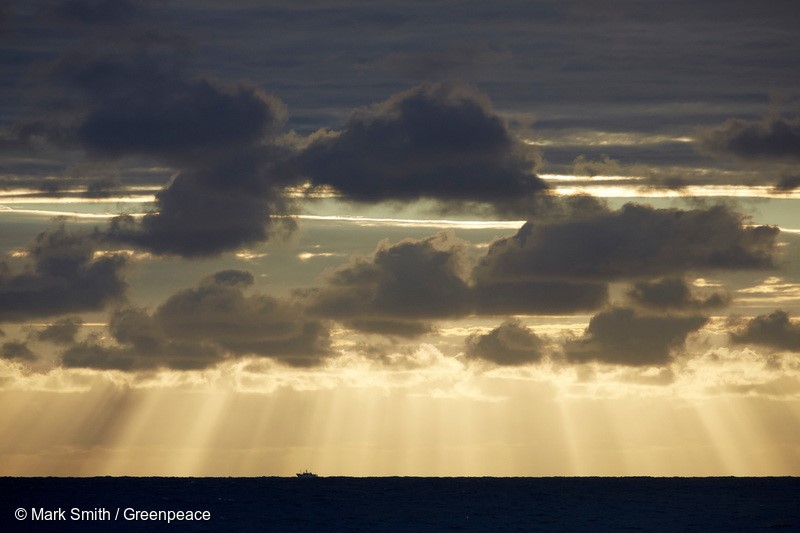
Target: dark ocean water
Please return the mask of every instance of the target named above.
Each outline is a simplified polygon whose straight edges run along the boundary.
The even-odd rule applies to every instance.
[[[285,478],[0,478],[0,491],[4,500],[0,522],[4,531],[68,530],[93,531],[129,530],[188,531],[430,531],[708,531],[775,530],[800,531],[800,478],[338,478],[307,479]],[[188,522],[169,518],[168,512],[208,513],[208,520]],[[163,511],[155,520],[129,519],[134,511]],[[24,520],[16,520],[15,513],[25,514]]]

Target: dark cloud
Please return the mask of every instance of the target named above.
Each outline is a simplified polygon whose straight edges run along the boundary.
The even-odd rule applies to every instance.
[[[594,159],[582,154],[573,159],[573,173],[577,176],[586,176],[590,177],[603,176],[619,176],[623,175],[624,170],[619,161],[611,158],[604,154],[600,158]]]
[[[800,119],[773,118],[762,121],[752,121],[737,119],[731,119],[716,128],[703,131],[698,138],[699,146],[702,150],[716,155],[731,156],[744,160],[775,160],[800,161]]]
[[[779,179],[774,188],[776,192],[790,192],[800,187],[800,175],[795,175],[791,176],[784,176]]]
[[[107,156],[151,155],[168,159],[192,157],[205,158],[256,142],[283,122],[283,108],[281,103],[258,88],[242,82],[225,86],[209,80],[162,79],[157,73],[142,73],[135,71],[126,73],[104,72],[89,83],[100,87],[105,86],[125,85],[121,95],[106,96],[101,104],[90,110],[78,127],[76,133],[78,142],[87,150]]]
[[[454,84],[423,84],[393,96],[380,104],[358,109],[352,114],[341,132],[320,137],[311,143],[301,156],[301,167],[314,183],[331,185],[349,199],[366,202],[386,200],[411,200],[427,198],[443,201],[473,201],[497,203],[531,196],[546,188],[544,182],[534,175],[528,149],[513,137],[503,120],[493,110],[487,97],[467,86]]]
[[[25,343],[18,341],[9,341],[2,344],[0,348],[0,358],[10,360],[35,361],[39,357],[33,353]]]
[[[474,43],[438,50],[428,50],[410,53],[406,52],[392,53],[369,63],[359,66],[359,70],[370,69],[380,69],[388,73],[395,74],[411,80],[426,81],[460,78],[464,74],[480,69],[484,71],[491,69],[499,64],[507,65],[513,61],[513,56],[508,49],[493,48],[483,44]]]
[[[113,194],[124,195],[127,193],[118,180],[111,178],[99,178],[97,179],[91,179],[87,181],[85,190],[82,194],[83,197],[88,198],[108,198]]]
[[[276,218],[275,214],[285,212],[284,202],[276,188],[269,183],[264,173],[268,172],[259,157],[242,154],[238,159],[210,164],[205,168],[181,173],[156,195],[156,210],[138,220],[125,216],[114,218],[108,230],[108,237],[115,242],[132,244],[160,254],[174,254],[186,257],[210,256],[264,241],[277,233],[290,232],[295,226],[294,220],[289,218]]]
[[[156,253],[186,256],[209,256],[267,240],[274,232],[293,228],[287,219],[276,225],[274,215],[286,211],[281,189],[293,175],[283,163],[287,158],[287,148],[280,148],[272,142],[284,123],[286,112],[282,102],[248,80],[220,81],[212,77],[195,75],[188,70],[179,38],[156,28],[140,33],[140,26],[129,26],[103,38],[111,40],[103,46],[97,46],[98,35],[90,34],[85,41],[63,54],[39,74],[47,88],[39,104],[40,116],[17,122],[18,136],[30,139],[44,138],[54,145],[81,150],[89,160],[122,163],[133,158],[174,169],[174,176],[157,195],[154,210],[139,221],[124,216],[113,220],[107,235],[115,242],[137,246]]]
[[[522,280],[558,280],[569,281],[638,278],[679,273],[689,270],[767,268],[774,266],[777,228],[765,226],[748,227],[744,217],[723,206],[688,210],[662,209],[627,203],[621,209],[578,220],[539,224],[529,221],[512,237],[500,239],[494,242],[476,269],[476,277],[486,282]]]
[[[701,7],[670,6],[669,12],[633,2],[615,3],[614,14],[588,15],[588,3],[508,2],[499,7],[472,5],[467,9],[454,2],[421,3],[411,9],[393,2],[361,4],[350,2],[314,6],[269,2],[155,2],[149,3],[155,21],[190,36],[199,36],[193,51],[202,55],[200,68],[226,79],[252,78],[265,86],[277,87],[296,112],[292,127],[314,129],[340,122],[342,110],[372,100],[374,91],[394,90],[410,76],[426,80],[456,77],[488,90],[502,111],[535,110],[538,121],[573,121],[586,128],[609,131],[656,130],[685,133],[692,124],[714,124],[735,113],[752,113],[763,105],[765,87],[796,87],[797,77],[792,60],[796,55],[798,36],[792,30],[797,18],[791,2],[770,2],[769,9],[740,8],[719,13],[709,1]],[[9,62],[31,62],[30,56],[47,56],[69,44],[62,27],[44,27],[33,17],[37,10],[24,6],[54,3],[47,0],[7,7],[9,34],[25,42],[11,53]],[[132,1],[74,0],[61,8],[72,21],[107,21],[109,34],[119,30]],[[19,99],[7,91],[5,117],[18,110]],[[107,35],[91,39],[96,48],[108,46]],[[383,67],[363,70],[362,64]],[[8,74],[19,74],[18,66]]]
[[[760,315],[751,319],[741,328],[737,331],[730,333],[731,342],[742,344],[755,344],[788,351],[800,352],[800,321],[790,319],[789,315],[784,310],[777,310],[767,315]]]
[[[109,331],[117,344],[110,346],[91,340],[71,347],[63,353],[62,360],[65,366],[109,369],[134,370],[162,367],[181,369],[205,368],[233,356],[253,355],[272,358],[288,365],[303,367],[318,365],[331,353],[328,327],[323,322],[306,318],[302,308],[296,303],[259,294],[247,295],[243,291],[253,284],[252,274],[242,271],[221,271],[203,280],[198,287],[181,291],[171,296],[152,313],[136,308],[120,309],[113,314],[109,322]]]
[[[172,296],[155,311],[154,317],[170,338],[186,341],[203,340],[215,343],[234,354],[253,354],[273,357],[293,366],[311,366],[319,363],[321,359],[330,353],[328,330],[323,322],[305,318],[303,309],[296,303],[258,294],[246,296],[242,290],[253,281],[245,279],[247,274],[240,271],[225,271],[205,280],[199,287],[180,292]]]
[[[129,349],[125,349],[104,345],[92,340],[87,340],[69,347],[61,355],[62,364],[69,368],[90,368],[102,370],[124,370],[128,371],[152,368],[156,365],[147,365],[137,364],[137,354]]]
[[[586,330],[581,338],[565,341],[564,352],[568,361],[581,363],[591,361],[630,366],[661,366],[671,363],[673,352],[682,348],[689,333],[698,330],[707,322],[707,318],[699,316],[665,316],[641,314],[632,309],[618,307],[603,311],[593,316]]]
[[[600,215],[609,211],[608,205],[605,199],[581,193],[568,195],[557,195],[546,191],[539,194],[491,202],[467,201],[436,202],[428,212],[446,216],[469,217],[473,219],[487,218],[488,219],[535,220],[539,223],[547,223],[570,220],[581,220]]]
[[[451,233],[441,233],[423,240],[408,239],[393,245],[382,241],[371,258],[357,256],[328,275],[325,287],[303,291],[311,312],[341,321],[354,328],[370,332],[403,335],[419,334],[430,330],[430,326],[423,323],[424,320],[464,316],[471,311],[470,289],[466,280],[469,266],[466,243],[456,239]]]
[[[204,159],[196,161],[197,165],[188,164],[156,196],[155,211],[136,221],[128,217],[119,217],[112,222],[108,236],[117,242],[130,243],[160,254],[175,254],[188,257],[214,255],[266,240],[276,232],[291,230],[294,226],[292,219],[282,218],[276,219],[274,215],[285,212],[285,202],[281,195],[278,180],[273,178],[276,174],[266,148],[262,151],[254,147],[238,146],[223,154],[216,154],[213,158],[207,152]]]
[[[243,82],[223,84],[203,79],[187,79],[181,72],[162,68],[153,61],[134,57],[109,64],[93,64],[87,75],[77,77],[87,93],[92,94],[102,87],[113,87],[85,117],[77,130],[77,139],[86,150],[108,156],[149,155],[177,165],[180,170],[165,188],[157,194],[155,210],[138,222],[124,217],[113,221],[109,234],[113,240],[136,245],[157,253],[190,256],[212,255],[269,239],[275,229],[273,214],[284,211],[274,164],[278,156],[278,149],[262,144],[265,138],[277,132],[283,122],[284,110],[280,102],[253,85]],[[291,228],[291,223],[285,219],[280,229]]]
[[[43,87],[36,92],[38,116],[17,122],[17,131],[24,137],[40,136],[58,144],[81,148],[93,155],[110,157],[151,156],[172,162],[205,159],[241,146],[251,145],[280,130],[285,118],[285,109],[280,100],[267,94],[258,86],[245,80],[222,82],[210,76],[199,76],[188,70],[187,51],[181,37],[170,31],[165,31],[157,24],[140,25],[128,24],[112,31],[88,32],[65,48],[60,56],[36,71],[37,80]],[[116,9],[124,10],[126,2],[109,2]],[[87,2],[72,2],[61,6],[86,6]],[[96,8],[88,11],[98,16],[103,11]]]
[[[157,317],[150,315],[144,309],[128,308],[119,310],[113,314],[109,322],[109,330],[115,341],[124,347],[115,351],[117,358],[124,354],[130,359],[131,369],[163,366],[171,368],[184,369],[202,368],[213,365],[224,358],[224,353],[216,346],[201,339],[177,340],[169,337]]]
[[[205,286],[211,285],[215,285],[223,287],[238,288],[245,288],[254,284],[255,280],[252,274],[248,271],[236,270],[233,269],[229,270],[225,270],[214,273],[202,282],[201,284]]]
[[[161,326],[145,309],[135,308],[124,308],[115,311],[109,319],[108,329],[115,341],[123,345],[130,345],[136,353],[150,354],[155,358],[164,351],[164,347],[168,342]]]
[[[608,212],[608,206],[606,200],[586,194],[576,194],[565,196],[544,193],[533,196],[521,196],[515,199],[508,199],[488,205],[475,202],[457,202],[449,206],[440,206],[444,212],[448,211],[448,207],[454,211],[460,211],[469,215],[484,214],[488,217],[500,216],[515,219],[535,219],[538,223],[571,220],[579,220],[601,215]]]
[[[435,332],[436,328],[432,322],[412,319],[392,318],[383,319],[381,318],[365,318],[359,319],[344,320],[344,324],[348,327],[361,332],[392,337],[404,337],[411,338]]]
[[[57,344],[69,344],[75,342],[75,338],[79,331],[83,323],[82,319],[78,317],[65,317],[54,322],[40,331],[36,332],[34,336],[37,340]]]
[[[53,14],[66,21],[73,21],[88,24],[116,25],[129,23],[131,19],[142,14],[141,5],[125,0],[65,0],[56,4],[53,9]]]
[[[635,284],[627,293],[628,298],[635,304],[644,308],[659,311],[687,311],[692,312],[723,307],[730,303],[730,296],[722,293],[713,293],[704,297],[693,294],[690,285],[682,278],[667,277],[659,280],[639,282]]]
[[[489,281],[479,278],[472,287],[476,312],[485,315],[532,314],[566,314],[596,310],[606,304],[608,299],[608,286],[604,283],[577,283],[547,280],[540,281],[532,280],[514,280],[506,282]]]
[[[469,336],[466,341],[466,355],[471,358],[485,360],[499,365],[508,366],[522,365],[539,361],[544,356],[544,341],[518,320],[508,320],[486,334],[474,334]]]
[[[144,309],[132,308],[124,308],[114,312],[109,320],[109,331],[117,345],[102,344],[97,338],[91,338],[71,346],[62,353],[62,363],[68,367],[94,368],[107,370],[112,369],[129,371],[144,370],[162,367],[184,370],[199,369],[213,365],[223,359],[224,355],[217,346],[198,341],[184,342],[169,339],[157,321]]]
[[[101,310],[109,303],[120,300],[127,286],[122,276],[126,261],[124,257],[117,255],[94,256],[100,237],[97,233],[71,232],[61,225],[40,233],[27,250],[31,260],[29,266],[20,272],[14,272],[7,263],[0,264],[0,321],[18,322],[34,318],[53,316],[72,312]]]
[[[354,329],[371,333],[411,337],[434,331],[433,320],[465,317],[473,314],[499,316],[513,314],[558,314],[597,310],[608,301],[608,289],[605,283],[541,280],[515,280],[505,281],[475,277],[473,271],[474,262],[468,255],[467,243],[457,239],[450,233],[444,232],[422,240],[408,239],[395,244],[382,241],[371,257],[356,256],[326,276],[324,286],[299,291],[312,313],[339,321]]]
[[[155,210],[139,220],[124,216],[113,219],[107,234],[112,241],[132,244],[159,254],[172,254],[186,257],[211,256],[261,242],[276,234],[282,234],[295,228],[294,220],[280,216],[286,212],[286,204],[277,184],[270,181],[271,170],[261,157],[241,153],[223,161],[207,162],[203,168],[182,171],[165,187],[157,193]]]

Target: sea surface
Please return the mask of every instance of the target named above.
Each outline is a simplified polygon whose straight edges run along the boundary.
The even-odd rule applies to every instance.
[[[267,477],[261,478],[0,478],[0,492],[3,496],[1,531],[114,531],[118,530],[197,531],[653,531],[730,531],[775,530],[800,531],[800,478],[361,478],[339,477],[308,479]]]

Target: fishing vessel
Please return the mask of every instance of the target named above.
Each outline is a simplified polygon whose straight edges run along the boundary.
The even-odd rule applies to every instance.
[[[318,477],[317,474],[307,471],[302,471],[304,472],[296,473],[297,478],[314,478]]]

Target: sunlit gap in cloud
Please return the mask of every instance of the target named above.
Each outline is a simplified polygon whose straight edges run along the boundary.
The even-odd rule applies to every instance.
[[[553,182],[582,182],[595,180],[600,181],[607,182],[622,181],[620,182],[640,181],[644,181],[645,177],[633,176],[598,175],[596,176],[572,175],[560,174],[538,174],[539,177],[546,181]]]
[[[114,203],[150,203],[155,201],[155,194],[133,194],[134,191],[153,191],[153,187],[128,187],[124,188],[132,194],[119,194],[113,195],[90,197],[83,195],[83,191],[69,194],[65,191],[59,191],[62,196],[39,192],[35,194],[25,190],[18,190],[2,191],[0,198],[1,204],[91,204]]]
[[[654,145],[677,143],[691,143],[695,141],[692,137],[684,136],[660,135],[651,135],[634,132],[581,131],[583,132],[569,132],[562,134],[557,134],[548,131],[547,138],[537,139],[522,139],[526,145],[546,147],[565,146],[585,146],[589,147],[608,146],[631,146]]]
[[[737,290],[737,301],[745,303],[752,303],[776,305],[785,305],[790,302],[800,303],[800,284],[787,282],[783,278],[771,276],[755,285]]]
[[[263,258],[269,255],[265,252],[256,252],[249,250],[243,250],[234,253],[234,257],[238,259],[243,261],[248,262]]]
[[[678,190],[654,188],[636,185],[646,178],[635,176],[598,176],[594,177],[560,174],[543,174],[539,176],[551,184],[553,193],[562,196],[585,194],[603,198],[640,199],[709,197],[799,199],[800,189],[777,193],[772,186],[709,185],[697,186],[688,186]],[[60,216],[81,219],[111,219],[123,213],[137,219],[149,213],[156,213],[153,195],[138,195],[98,198],[71,197],[67,198],[23,198],[12,195],[0,200],[0,215],[28,215],[48,217]],[[447,219],[375,217],[348,215],[290,214],[286,215],[273,215],[274,219],[284,217],[302,220],[348,222],[361,227],[426,227],[440,229],[501,229],[516,230],[523,224],[524,220],[451,220]],[[59,210],[61,206],[76,206],[85,205],[86,209]],[[781,228],[788,233],[800,233],[800,229]],[[121,209],[123,205],[129,206],[140,205],[139,209]],[[36,205],[36,207],[18,208],[11,205]],[[590,184],[591,180],[598,180],[598,185]],[[608,185],[616,181],[621,185]],[[574,182],[581,185],[568,185]]]
[[[348,255],[344,253],[324,252],[318,252],[316,253],[308,252],[297,253],[297,258],[301,261],[305,262],[311,259],[319,258],[340,257],[345,257]]]
[[[800,198],[800,189],[776,193],[773,186],[709,185],[687,186],[677,190],[649,187],[635,186],[593,185],[585,183],[579,186],[556,185],[551,188],[555,194],[566,196],[585,194],[605,198],[676,198],[709,197],[762,198],[773,198],[796,199]],[[581,180],[586,181],[593,179],[600,181],[608,181],[604,175],[593,178],[574,176],[575,181]],[[629,181],[633,182],[643,179],[632,177],[612,177],[616,181]],[[564,179],[550,180],[557,183],[569,180]],[[541,176],[544,180],[548,180],[546,176]]]
[[[284,187],[283,191],[284,195],[290,198],[313,198],[317,199],[326,198],[336,198],[342,195],[333,187],[326,185],[315,186],[310,183],[305,183],[298,186],[292,186]]]
[[[352,216],[328,215],[293,215],[293,218],[310,220],[351,222],[359,226],[368,227],[377,226],[410,227],[450,228],[459,229],[518,229],[525,221],[520,220],[516,221],[476,221],[458,220],[414,219],[374,218]]]
[[[11,215],[29,215],[49,217],[63,217],[74,218],[97,219],[110,219],[119,216],[121,212],[105,213],[91,213],[71,211],[62,211],[42,209],[13,209],[6,206],[0,205],[0,215],[4,214]],[[145,213],[124,213],[134,218],[139,218],[145,216]]]

